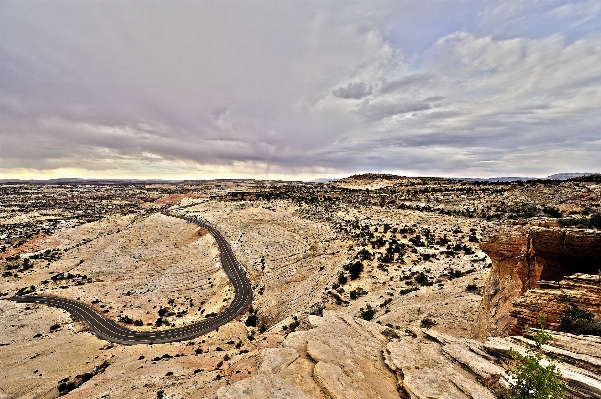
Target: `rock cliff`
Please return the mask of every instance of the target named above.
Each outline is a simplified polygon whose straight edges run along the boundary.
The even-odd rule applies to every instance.
[[[597,312],[601,303],[598,287],[590,279],[576,278],[560,283],[566,277],[578,273],[597,274],[601,264],[601,231],[531,227],[532,228],[518,227],[481,242],[481,249],[492,259],[492,268],[483,289],[483,297],[473,335],[480,340],[491,335],[501,336],[511,333],[521,333],[525,323],[534,324],[539,311],[549,312],[551,324],[556,323],[563,307],[558,304],[563,301],[561,295],[561,288],[572,290],[574,296],[584,308]],[[517,302],[514,309],[514,302],[525,295],[524,299]],[[579,300],[587,295],[591,299]]]
[[[590,275],[578,273],[567,277],[559,282],[539,281],[539,287],[528,291],[514,302],[510,315],[516,321],[509,334],[521,334],[525,325],[535,326],[537,322],[537,316],[543,312],[547,317],[547,328],[557,330],[561,316],[569,301],[578,307],[592,312],[597,318],[601,316],[601,281],[598,275]]]

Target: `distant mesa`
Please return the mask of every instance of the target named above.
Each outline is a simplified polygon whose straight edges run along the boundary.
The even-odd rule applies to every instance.
[[[319,178],[308,181],[310,183],[324,183],[340,181],[344,182],[353,181],[397,181],[403,179],[427,179],[431,180],[442,179],[481,182],[506,182],[523,181],[546,180],[557,180],[562,181],[566,180],[583,181],[601,181],[601,173],[581,172],[573,173],[557,173],[544,178],[539,177],[505,176],[488,178],[472,177],[457,177],[445,178],[433,176],[407,176],[391,174],[377,173],[369,173],[355,174],[345,178]],[[254,179],[209,179],[187,180],[138,179],[109,179],[65,178],[56,178],[54,179],[0,179],[0,184],[48,184],[52,185],[87,184],[100,184],[111,185],[134,184],[194,184],[205,183],[209,181],[232,183],[246,183],[258,181]],[[267,179],[262,181],[285,182],[281,180],[271,180]]]
[[[517,176],[503,177],[481,178],[455,178],[456,180],[475,181],[502,182],[524,181],[543,180],[557,180],[561,181],[575,179],[587,178],[590,176],[600,175],[592,173],[585,172],[587,173],[559,173],[550,175],[544,178],[536,177],[525,177]]]

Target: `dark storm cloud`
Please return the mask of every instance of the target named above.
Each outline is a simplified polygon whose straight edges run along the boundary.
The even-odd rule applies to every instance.
[[[349,82],[346,87],[340,87],[337,89],[332,91],[332,94],[336,97],[344,99],[359,99],[363,98],[372,94],[372,86],[362,82],[355,83]]]
[[[2,2],[0,54],[0,174],[8,176],[32,176],[38,173],[141,176],[184,176],[275,175],[281,176],[339,174],[364,170],[405,170],[450,174],[458,168],[496,174],[520,168],[525,174],[561,171],[554,168],[593,170],[601,168],[599,138],[601,98],[601,40],[598,2],[543,2],[523,4],[503,1],[462,3],[461,7],[433,3],[375,2],[24,2]],[[433,5],[442,7],[438,16],[430,12]],[[533,150],[537,152],[537,161],[529,161]]]

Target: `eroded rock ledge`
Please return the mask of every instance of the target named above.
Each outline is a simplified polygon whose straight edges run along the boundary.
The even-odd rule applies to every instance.
[[[508,384],[505,371],[511,363],[510,349],[524,351],[519,343],[529,338],[521,337],[493,337],[484,342],[451,336],[434,330],[423,329],[412,334],[399,333],[399,337],[388,340],[382,333],[383,327],[376,323],[367,322],[347,315],[325,312],[323,317],[310,316],[310,321],[314,328],[289,334],[280,348],[264,348],[259,357],[259,367],[256,375],[219,389],[217,399],[247,398],[358,399],[388,398],[415,399],[437,398],[454,399],[494,399],[497,391]],[[545,350],[558,356],[563,360],[560,368],[573,398],[601,397],[601,339],[596,337],[581,337],[560,333],[552,333],[552,340]]]
[[[481,243],[481,248],[492,259],[492,268],[483,290],[483,297],[473,334],[476,339],[483,339],[488,336],[503,336],[509,334],[521,334],[525,324],[535,325],[538,313],[542,311],[548,314],[551,327],[555,326],[565,305],[559,306],[559,302],[564,301],[561,295],[561,289],[567,290],[575,303],[599,316],[601,307],[601,295],[595,278],[584,278],[583,274],[597,274],[601,264],[601,231],[532,227],[528,228],[519,227],[490,238]],[[569,279],[574,273],[579,275]]]

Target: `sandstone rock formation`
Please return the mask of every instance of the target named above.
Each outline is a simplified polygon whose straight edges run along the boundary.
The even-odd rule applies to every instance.
[[[305,399],[380,398],[424,399],[429,398],[460,399],[494,399],[500,390],[509,385],[506,370],[512,365],[511,350],[525,353],[522,343],[530,341],[525,337],[490,338],[484,343],[470,339],[454,337],[432,329],[423,329],[414,333],[398,333],[399,337],[389,341],[382,333],[383,328],[378,324],[356,319],[344,314],[326,311],[324,317],[310,316],[312,329],[289,334],[280,348],[265,348],[259,356],[257,375],[221,388],[217,392],[217,399],[247,398],[301,398]],[[601,339],[594,337],[580,337],[562,333],[552,333],[552,340],[543,350],[558,357],[564,362],[559,365],[571,398],[586,398],[601,397]]]
[[[601,360],[599,346],[601,341],[598,337],[576,336],[571,334],[552,332],[550,342],[542,348],[546,354],[558,357],[562,361],[556,364],[566,384],[567,398],[601,398],[601,375],[599,366]],[[500,361],[507,362],[510,358],[510,352],[514,350],[524,354],[525,350],[521,344],[525,342],[533,343],[529,339],[524,337],[513,336],[508,338],[490,337],[483,346],[486,352],[496,357]]]
[[[537,322],[537,316],[543,312],[547,317],[547,328],[557,330],[562,313],[567,305],[568,301],[580,308],[591,312],[597,317],[601,317],[601,281],[598,275],[594,276],[585,274],[574,274],[559,282],[539,281],[539,287],[528,291],[515,301],[510,315],[517,321],[509,334],[521,334],[525,325],[535,326]]]
[[[528,228],[519,227],[493,237],[481,243],[481,247],[492,260],[492,268],[483,290],[483,297],[477,321],[473,331],[475,337],[481,339],[491,335],[504,335],[508,333],[520,333],[528,317],[520,316],[517,320],[513,313],[513,302],[523,295],[527,290],[540,288],[539,280],[560,282],[564,277],[577,273],[597,274],[601,261],[601,233],[590,230],[574,230],[536,227]]]
[[[220,389],[217,395],[219,399],[240,398],[351,398],[355,399],[364,398],[398,399],[397,386],[397,379],[384,361],[382,352],[388,340],[381,332],[384,328],[375,323],[370,323],[345,315],[325,311],[324,317],[310,316],[310,322],[314,328],[310,330],[295,332],[288,335],[281,349],[265,349],[260,356],[257,375]]]

